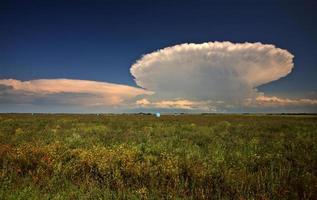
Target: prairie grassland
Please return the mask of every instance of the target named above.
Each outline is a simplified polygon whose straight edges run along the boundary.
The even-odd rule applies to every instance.
[[[256,115],[198,115],[164,116],[157,118],[153,116],[123,115],[59,115],[1,114],[0,119],[0,199],[316,199],[317,195],[317,116],[278,116]]]

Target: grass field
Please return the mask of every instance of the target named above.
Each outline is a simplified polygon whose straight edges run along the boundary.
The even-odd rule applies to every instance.
[[[197,115],[163,116],[159,118],[152,116],[128,115],[87,115],[1,114],[0,119],[0,199],[317,199],[317,116],[239,115]]]

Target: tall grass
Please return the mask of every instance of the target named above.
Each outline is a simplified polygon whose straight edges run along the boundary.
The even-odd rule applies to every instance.
[[[316,199],[317,192],[317,116],[268,116],[226,115],[204,116],[200,115],[166,116],[159,118],[151,116],[122,115],[30,115],[4,114],[0,116],[0,199]]]

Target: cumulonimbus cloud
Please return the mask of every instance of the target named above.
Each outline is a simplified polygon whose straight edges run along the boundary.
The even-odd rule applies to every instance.
[[[257,92],[256,88],[261,85],[277,80],[291,72],[293,65],[293,55],[287,51],[276,47],[272,45],[257,43],[244,43],[218,42],[210,42],[199,44],[182,44],[162,49],[145,55],[132,66],[130,70],[138,86],[153,91],[157,94],[157,98],[168,99],[179,98],[183,99],[204,101],[208,100],[215,101],[224,101],[228,103],[240,103],[249,98],[257,97]]]
[[[32,103],[35,99],[39,102],[45,102],[61,104],[92,106],[116,106],[121,105],[139,95],[143,95],[152,94],[152,92],[139,88],[124,85],[93,81],[66,79],[43,79],[27,81],[23,81],[12,79],[2,79],[0,82],[3,88],[0,92],[2,99],[7,99],[8,102],[23,103]]]

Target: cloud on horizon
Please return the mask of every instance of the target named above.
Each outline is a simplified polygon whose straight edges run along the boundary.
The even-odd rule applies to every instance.
[[[27,81],[21,81],[13,79],[4,79],[0,81],[0,102],[5,103],[27,104],[25,103],[34,104],[61,105],[99,106],[109,106],[114,107],[123,105],[134,99],[136,97],[140,95],[148,95],[153,93],[140,88],[124,85],[93,81],[66,79],[43,79]]]
[[[124,109],[165,109],[169,110],[178,109],[191,111],[212,112],[221,112],[234,110],[263,109],[274,109],[278,107],[311,107],[313,112],[317,111],[317,99],[294,99],[275,96],[266,96],[256,88],[289,75],[294,67],[293,60],[294,56],[290,52],[268,44],[254,43],[209,42],[200,44],[187,43],[169,47],[144,55],[131,66],[130,71],[137,85],[141,88],[124,85],[84,80],[62,79],[44,79],[25,81],[10,79],[0,80],[0,104],[62,105]]]
[[[309,99],[307,98],[297,99],[283,98],[275,96],[268,96],[260,95],[254,99],[247,99],[245,103],[246,106],[255,107],[271,107],[290,106],[317,106],[317,99]]]
[[[149,101],[148,99],[144,98],[136,101],[136,105],[143,108],[153,108],[172,109],[177,109],[192,110],[211,111],[217,111],[215,106],[211,106],[212,104],[212,102],[208,101],[192,101],[184,99],[165,100],[157,101]]]

